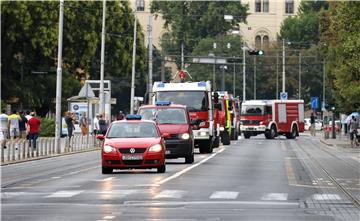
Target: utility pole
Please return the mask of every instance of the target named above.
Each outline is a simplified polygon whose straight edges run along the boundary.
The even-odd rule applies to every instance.
[[[299,101],[301,98],[301,52],[299,52]]]
[[[235,80],[236,66],[234,61],[233,74],[233,96],[236,97],[235,91],[236,93],[235,89],[236,83],[235,85]]]
[[[246,78],[245,80],[246,72],[245,74],[246,70],[246,66],[245,55],[245,43],[243,43],[243,49],[242,47],[243,51],[243,101],[247,100],[246,99]]]
[[[254,56],[254,100],[256,100],[256,56]]]
[[[325,84],[326,80],[326,71],[325,66],[326,62],[325,64],[325,58],[323,61],[323,100],[322,104],[323,102],[322,106],[323,106],[322,108],[324,112],[325,108],[326,102],[325,98],[326,90]]]
[[[134,112],[134,102],[135,84],[135,69],[136,51],[136,40],[137,24],[137,20],[135,16],[134,22],[134,26],[133,43],[133,47],[132,64],[132,72],[131,89],[130,107],[130,114],[133,114]]]
[[[276,55],[276,99],[278,99],[279,93],[278,88],[279,84],[279,80],[278,75],[279,75],[278,70],[279,56],[278,52]]]
[[[181,70],[183,70],[184,66],[184,45],[182,40],[181,47]]]
[[[61,104],[62,82],[62,53],[63,31],[63,23],[64,5],[64,1],[60,0],[59,17],[59,23],[58,44],[58,50],[57,67],[57,71],[56,92],[56,112],[55,133],[55,149],[59,154],[60,152],[60,144],[61,122]]]
[[[216,70],[216,57],[214,57],[213,73],[213,86],[214,92],[216,89],[216,78],[215,74]]]
[[[101,114],[105,114],[105,108],[104,89],[104,70],[105,44],[105,29],[106,11],[106,0],[103,0],[103,5],[102,24],[102,32],[101,37],[102,35],[101,42],[101,58],[100,77],[100,91],[99,95],[100,103],[99,111]],[[106,120],[106,116],[104,116],[105,118]]]
[[[149,16],[148,25],[148,41],[149,59],[149,68],[148,73],[149,77],[148,82],[148,88],[149,98],[152,94],[152,90],[153,72],[153,54],[152,37],[152,15]],[[149,104],[153,103],[152,102],[152,99],[149,99]]]
[[[285,91],[285,40],[283,39],[282,55],[282,62],[283,60],[282,65],[282,90],[283,94]]]

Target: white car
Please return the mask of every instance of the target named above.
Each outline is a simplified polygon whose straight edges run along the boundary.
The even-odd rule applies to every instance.
[[[305,130],[310,130],[311,123],[310,122],[310,118],[305,118],[304,120],[305,126]],[[322,124],[319,120],[315,119],[315,130],[320,131],[318,130],[322,130]]]

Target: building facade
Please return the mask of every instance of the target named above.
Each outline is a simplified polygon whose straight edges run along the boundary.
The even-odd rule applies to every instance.
[[[280,31],[281,25],[284,19],[289,16],[293,16],[297,14],[300,2],[300,0],[242,0],[241,3],[249,5],[249,14],[247,18],[247,24],[241,23],[240,26],[240,34],[243,38],[250,48],[263,49],[269,46],[273,42],[277,40],[277,36]]]

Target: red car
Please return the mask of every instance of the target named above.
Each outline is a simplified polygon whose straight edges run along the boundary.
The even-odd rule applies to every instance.
[[[105,136],[99,135],[96,137],[103,140],[101,155],[102,153],[102,173],[107,174],[112,173],[114,169],[134,169],[132,168],[140,169],[157,168],[157,173],[163,173],[166,171],[165,158],[165,148],[164,137],[170,135],[166,134],[161,135],[159,129],[154,121],[146,120],[142,120],[140,115],[127,115],[125,120],[116,121],[111,124]]]
[[[172,104],[166,101],[159,101],[154,105],[144,105],[140,107],[138,113],[145,119],[151,120],[152,119],[156,121],[159,128],[162,133],[167,133],[171,135],[165,139],[166,147],[166,158],[170,159],[177,158],[185,158],[185,163],[190,164],[194,162],[194,141],[192,129],[192,125],[190,121],[189,113],[185,105]]]

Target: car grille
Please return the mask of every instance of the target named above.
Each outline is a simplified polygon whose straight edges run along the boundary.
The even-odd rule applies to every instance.
[[[242,120],[241,122],[246,125],[259,125],[260,124],[260,120]]]
[[[179,139],[178,134],[171,134],[170,137],[164,139],[167,140],[175,140]]]
[[[143,160],[123,160],[123,163],[127,165],[141,165],[143,162]]]
[[[125,154],[131,154],[144,153],[146,150],[146,148],[135,148],[134,147],[135,151],[134,153],[131,153],[130,150],[132,148],[119,148],[120,153]]]

